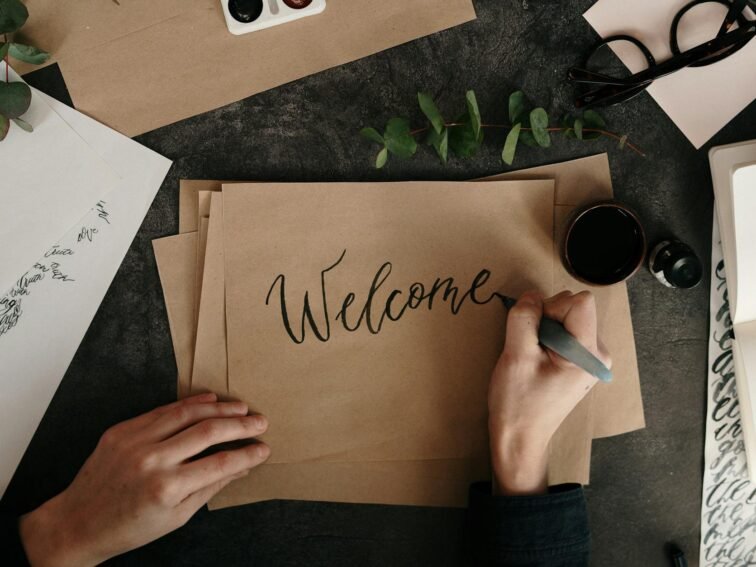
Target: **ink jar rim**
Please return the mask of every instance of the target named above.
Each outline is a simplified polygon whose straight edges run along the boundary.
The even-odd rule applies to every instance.
[[[297,10],[303,9],[309,7],[312,3],[313,0],[299,0],[300,2],[298,6],[297,0],[283,0],[284,4],[288,7],[292,9]]]
[[[636,212],[625,204],[613,199],[608,199],[593,202],[579,208],[571,214],[565,226],[564,235],[561,241],[560,254],[563,265],[573,278],[588,285],[598,287],[606,287],[622,283],[633,277],[643,267],[647,254],[647,239],[645,230]],[[636,244],[637,254],[628,260],[628,264],[632,265],[632,269],[622,272],[622,277],[605,281],[593,281],[580,274],[573,264],[569,252],[569,243],[575,227],[580,220],[592,211],[602,208],[610,208],[619,211],[631,219],[637,228],[636,232],[638,240]]]

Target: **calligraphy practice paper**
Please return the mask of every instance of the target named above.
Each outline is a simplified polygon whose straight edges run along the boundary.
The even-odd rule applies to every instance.
[[[750,71],[756,66],[756,42],[752,41],[738,52],[715,64],[702,67],[689,67],[655,81],[648,87],[647,91],[695,147],[699,148],[756,98],[756,73]],[[644,43],[659,64],[671,57],[670,30],[675,16],[690,0],[599,0],[584,14],[585,18],[602,37],[624,34],[631,35]],[[714,2],[707,2],[690,10],[681,22],[678,35],[681,50],[690,49],[715,37],[726,15],[727,6]],[[648,65],[644,57],[627,42],[614,42],[615,53],[633,73],[644,70]],[[755,17],[749,9],[750,19]],[[587,44],[586,51],[592,47]]]
[[[53,395],[68,367],[171,164],[169,160],[41,93],[34,91],[123,178],[99,203],[92,203],[90,212],[56,243],[48,242],[48,252],[27,268],[9,291],[0,297],[0,359],[3,363],[0,375],[0,492],[4,492]]]
[[[58,0],[35,0],[32,16],[24,28],[24,36],[31,44],[43,46],[54,55],[50,62],[58,62],[76,108],[131,136],[214,109],[292,81],[475,19],[473,0],[446,0],[440,10],[436,0],[328,0],[326,10],[317,16],[241,36],[232,35],[227,29],[219,0],[130,0],[126,2],[92,1],[62,3]]]
[[[119,182],[119,176],[50,106],[42,95],[33,90],[30,108],[23,118],[35,128],[32,136],[13,125],[0,153],[0,169],[3,181],[0,187],[0,195],[3,205],[0,209],[0,293],[6,292],[26,270],[90,211]],[[11,68],[9,77],[14,81],[21,81]],[[5,75],[5,63],[0,61],[0,75]]]
[[[734,565],[753,565],[756,560],[756,485],[748,481],[748,471],[736,382],[733,346],[734,334],[725,274],[725,265],[716,214],[713,222],[711,276],[708,389],[703,490],[702,497],[700,567],[730,567]]]
[[[265,435],[277,448],[269,462],[298,462],[317,459],[336,461],[466,458],[487,454],[487,381],[502,347],[506,312],[496,293],[517,295],[530,288],[551,289],[553,282],[553,181],[494,182],[475,183],[241,184],[223,187],[225,264],[230,394],[268,416],[273,425]]]

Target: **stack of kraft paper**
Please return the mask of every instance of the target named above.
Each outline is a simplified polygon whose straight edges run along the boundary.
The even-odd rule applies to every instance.
[[[230,183],[188,180],[180,182],[180,234],[153,241],[177,360],[179,396],[208,390],[249,403],[251,410],[268,416],[271,426],[263,437],[273,451],[267,463],[229,486],[210,503],[212,509],[271,499],[293,499],[464,507],[469,482],[488,477],[486,385],[504,341],[506,310],[494,292],[515,295],[535,287],[547,294],[585,288],[566,273],[555,250],[560,228],[576,205],[612,196],[607,158],[603,155],[480,181],[385,183]],[[599,384],[565,422],[552,443],[551,482],[588,482],[591,439],[628,432],[645,426],[626,287],[594,288],[600,307],[602,337],[613,353],[615,379],[610,385]]]

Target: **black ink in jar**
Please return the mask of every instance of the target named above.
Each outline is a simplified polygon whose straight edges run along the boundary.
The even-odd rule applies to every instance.
[[[702,280],[703,270],[701,262],[693,250],[686,244],[677,240],[664,240],[654,247],[649,256],[649,269],[656,279],[667,287],[687,289],[695,287]]]
[[[625,280],[632,276],[643,264],[646,248],[645,233],[637,215],[627,207],[615,201],[607,201],[593,204],[583,208],[574,214],[566,229],[562,250],[562,258],[568,271],[576,278],[592,285],[611,285]]]

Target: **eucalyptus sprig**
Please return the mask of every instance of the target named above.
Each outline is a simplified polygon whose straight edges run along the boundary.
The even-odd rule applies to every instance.
[[[33,130],[33,126],[20,117],[28,110],[31,103],[31,89],[24,82],[9,82],[9,57],[32,64],[42,64],[50,58],[48,53],[30,45],[9,41],[8,35],[17,32],[26,22],[29,15],[26,6],[19,0],[0,0],[0,33],[3,37],[0,47],[0,60],[4,60],[6,65],[5,82],[0,81],[0,141],[4,140],[9,131],[11,122],[28,132]]]
[[[508,130],[502,152],[502,160],[509,165],[513,163],[518,143],[521,142],[529,146],[548,148],[552,143],[551,134],[558,131],[569,138],[588,140],[604,137],[615,139],[621,149],[626,147],[641,155],[645,155],[638,147],[629,142],[627,136],[608,131],[604,120],[596,111],[588,110],[579,115],[567,115],[562,118],[560,126],[550,126],[550,118],[545,109],[540,107],[532,108],[521,90],[511,94],[508,101],[509,124],[491,124],[483,122],[474,91],[468,90],[465,97],[466,110],[452,121],[446,122],[432,97],[428,93],[418,92],[418,103],[429,124],[413,130],[408,120],[400,117],[390,118],[382,134],[373,127],[363,128],[360,133],[366,138],[382,146],[375,160],[375,168],[382,168],[387,162],[390,154],[405,159],[414,156],[418,148],[417,138],[423,136],[426,144],[434,148],[442,163],[447,164],[450,152],[461,158],[473,157],[483,143],[485,129]]]

